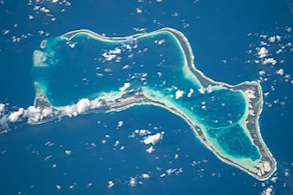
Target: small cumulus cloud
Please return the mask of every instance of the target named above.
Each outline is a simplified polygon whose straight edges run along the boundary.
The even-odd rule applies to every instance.
[[[265,58],[262,62],[263,65],[271,64],[274,65],[278,62],[273,58]]]
[[[163,139],[164,132],[160,132],[162,133],[155,133],[157,134],[147,136],[143,141],[144,144],[150,144],[154,145],[159,141],[162,139]]]
[[[10,122],[17,122],[19,119],[20,121],[20,119],[24,113],[24,109],[23,108],[19,108],[19,110],[11,113],[8,118]]]
[[[177,90],[175,94],[175,98],[176,100],[181,98],[182,96],[183,98],[184,93],[185,92],[181,90]]]
[[[260,47],[262,48],[257,48],[257,55],[259,58],[263,58],[268,56],[269,52],[268,51],[265,47]]]
[[[123,87],[120,87],[119,89],[120,91],[124,91],[130,87],[130,83],[124,83]]]
[[[273,192],[273,187],[271,186],[262,191],[261,195],[272,195],[274,191]]]
[[[153,151],[155,150],[153,146],[150,146],[147,150],[146,148],[146,152],[149,153],[155,152]]]
[[[1,103],[0,104],[0,116],[3,111],[4,113],[5,108],[5,104]]]
[[[137,185],[137,181],[136,178],[131,177],[129,180],[129,186],[131,187],[135,187]]]

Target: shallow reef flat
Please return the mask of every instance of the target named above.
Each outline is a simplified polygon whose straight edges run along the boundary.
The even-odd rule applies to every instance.
[[[31,72],[36,90],[35,107],[52,110],[48,117],[28,121],[32,124],[44,123],[63,116],[73,116],[93,112],[117,112],[133,106],[146,105],[160,106],[181,117],[190,125],[198,139],[220,159],[224,162],[234,166],[246,172],[259,180],[266,180],[276,171],[276,162],[263,140],[261,136],[259,125],[259,117],[263,106],[262,87],[256,82],[244,82],[234,86],[221,82],[217,82],[207,77],[194,66],[194,56],[190,44],[185,36],[180,32],[171,28],[164,28],[150,33],[142,33],[125,37],[106,37],[85,29],[68,32],[60,37],[50,38],[42,42],[39,49],[34,52],[34,65]]]

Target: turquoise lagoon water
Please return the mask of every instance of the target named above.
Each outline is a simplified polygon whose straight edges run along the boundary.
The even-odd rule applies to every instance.
[[[76,103],[83,98],[94,99],[104,94],[116,92],[126,83],[130,83],[130,86],[125,93],[142,88],[155,93],[159,92],[159,96],[154,95],[153,100],[162,103],[169,101],[182,108],[189,111],[191,120],[208,132],[207,135],[211,142],[216,142],[222,149],[227,154],[237,159],[250,159],[254,162],[262,157],[257,148],[251,141],[244,129],[238,124],[244,116],[247,105],[242,91],[233,90],[222,87],[209,91],[199,92],[203,89],[198,81],[189,77],[184,70],[185,59],[185,55],[176,40],[170,33],[162,31],[148,36],[139,37],[132,40],[112,42],[111,41],[95,39],[85,33],[79,34],[69,41],[61,37],[53,38],[46,40],[46,45],[40,49],[44,58],[37,61],[38,66],[33,66],[32,71],[33,80],[38,83],[43,92],[54,107],[59,107],[71,105]],[[175,94],[177,90],[182,90],[185,94],[177,99]],[[113,59],[107,59],[108,55],[113,55]]]

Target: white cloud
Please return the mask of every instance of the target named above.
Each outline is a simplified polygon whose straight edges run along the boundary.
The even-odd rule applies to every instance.
[[[257,48],[258,51],[257,54],[259,58],[263,58],[268,56],[268,50],[264,47],[260,47],[262,48]]]
[[[5,109],[5,104],[1,103],[0,104],[0,116],[1,114]]]
[[[139,8],[136,8],[136,12],[139,14],[143,13],[141,12],[143,11]]]
[[[259,75],[263,76],[264,74],[265,76],[265,71],[263,70],[261,71],[259,71]]]
[[[180,98],[184,95],[184,91],[180,90],[177,90],[175,94],[175,99],[179,99]]]
[[[132,134],[128,136],[131,138],[133,138],[137,135],[141,136],[145,136],[151,134],[151,131],[144,129],[136,129],[135,131],[131,133]]]
[[[69,116],[70,117],[79,115],[78,114],[78,113],[76,109],[76,105],[72,105],[70,106],[66,106],[63,111],[65,115]]]
[[[161,39],[163,40],[155,40],[155,43],[159,45],[163,44],[164,42],[165,44],[165,39]]]
[[[69,42],[67,43],[70,48],[74,48],[77,44],[77,42]]]
[[[132,187],[136,186],[137,183],[136,178],[131,177],[129,181],[129,186]]]
[[[277,35],[276,36],[277,41],[281,41],[281,36]]]
[[[106,61],[110,61],[117,57],[116,55],[112,54],[103,53],[102,55],[104,56]]]
[[[276,41],[276,37],[274,36],[270,37],[269,36],[269,41],[272,43]]]
[[[164,132],[160,132],[162,133],[155,133],[157,134],[147,136],[143,141],[144,144],[150,144],[155,145],[159,140],[163,139],[163,136]]]
[[[265,58],[262,62],[263,65],[270,64],[274,65],[278,62],[273,58]]]
[[[5,115],[1,117],[0,120],[0,130],[3,130],[3,128],[6,128],[8,124],[8,116]]]
[[[69,117],[84,113],[90,110],[95,109],[101,106],[101,100],[97,99],[91,101],[85,98],[80,100],[79,99],[78,103],[70,106],[63,107],[63,110],[57,110],[52,107],[48,107],[42,108],[33,106],[29,106],[27,109],[21,108],[20,108],[16,111],[11,112],[7,114],[2,113],[5,109],[5,104],[0,104],[0,130],[9,130],[9,124],[11,123],[27,121],[28,124],[34,124],[40,122],[44,119],[48,119],[56,117],[70,116]]]
[[[187,96],[189,98],[190,98],[194,92],[193,88],[192,90],[191,88]]]
[[[111,61],[117,57],[116,53],[117,54],[120,54],[122,50],[120,48],[116,48],[113,50],[109,50],[109,51],[102,54],[106,61]]]
[[[42,110],[42,117],[48,117],[53,115],[53,108],[49,107],[45,108]]]
[[[123,121],[119,121],[118,123],[118,127],[122,127],[123,125]]]
[[[213,89],[211,85],[210,84],[207,88],[207,93],[212,93],[213,91]]]
[[[289,169],[285,169],[284,175],[287,177],[291,176],[290,175],[290,173]]]
[[[145,173],[140,176],[145,179],[149,179],[150,177],[150,175]]]
[[[56,110],[55,110],[51,107],[46,107],[42,109],[40,107],[30,106],[25,110],[25,114],[23,115],[23,119],[26,118],[27,118],[27,121],[29,124],[33,123],[37,123],[47,118],[51,118],[60,114],[60,112]]]
[[[274,183],[276,183],[278,179],[278,177],[272,177],[270,180]]]
[[[71,155],[72,152],[69,150],[65,150],[65,154],[67,155]]]
[[[282,69],[278,69],[280,70],[276,71],[276,74],[281,75],[283,75],[284,74],[284,70]]]
[[[202,88],[199,88],[198,91],[200,94],[204,94],[205,92],[206,91]]]
[[[20,121],[20,119],[24,113],[24,109],[23,108],[19,108],[19,110],[11,113],[8,118],[10,122],[17,122],[19,119]]]
[[[130,87],[130,83],[124,83],[123,87],[120,87],[119,89],[120,91],[124,91],[128,88]]]
[[[61,186],[60,185],[56,185],[56,187],[59,191],[61,188]]]
[[[101,102],[97,99],[90,101],[89,99],[85,98],[82,99],[77,102],[79,103],[69,106],[67,106],[64,108],[62,113],[67,116],[71,117],[74,116],[78,116],[76,115],[81,114],[93,109],[97,108],[101,106]]]
[[[91,105],[91,103],[89,99],[84,98],[80,100],[79,100],[77,104],[76,105],[77,112],[80,114],[83,113],[89,109]]]
[[[134,132],[140,136],[144,136],[152,133],[148,130],[144,129],[139,129],[141,130],[135,130]]]
[[[153,146],[150,146],[147,150],[146,148],[146,152],[149,153],[155,152],[153,151],[155,150]]]
[[[279,54],[283,52],[283,51],[284,50],[280,49],[276,51],[276,54]]]
[[[178,169],[174,168],[176,169],[169,168],[171,169],[167,169],[166,172],[169,176],[170,175],[176,171]]]
[[[114,50],[110,50],[109,53],[110,54],[120,54],[122,50],[121,49],[116,47]]]
[[[261,195],[272,195],[273,193],[273,187],[271,186],[262,191]]]
[[[101,101],[99,99],[95,99],[91,101],[91,109],[99,108],[101,105]]]
[[[107,186],[109,189],[113,187],[115,185],[113,181],[109,181],[108,184],[108,186]]]

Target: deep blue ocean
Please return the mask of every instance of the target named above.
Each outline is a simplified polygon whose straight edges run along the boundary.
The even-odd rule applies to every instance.
[[[180,1],[170,0],[157,1],[145,0],[136,1],[126,0],[92,0],[88,1],[66,0],[53,1],[37,0],[18,1],[14,0],[0,0],[0,103],[5,103],[10,111],[21,107],[26,108],[33,104],[35,92],[31,76],[32,58],[33,52],[45,38],[59,36],[69,31],[85,28],[109,36],[123,36],[135,34],[139,28],[149,32],[165,27],[172,27],[182,32],[188,39],[195,55],[195,66],[207,76],[217,81],[221,81],[231,84],[237,84],[243,81],[259,80],[265,93],[263,110],[260,120],[262,137],[278,163],[278,169],[271,180],[260,182],[244,172],[222,162],[198,141],[189,126],[179,117],[161,108],[150,106],[135,107],[118,113],[98,114],[89,114],[35,126],[24,124],[18,125],[6,134],[0,134],[0,194],[186,194],[261,194],[272,189],[272,194],[293,194],[293,154],[292,149],[293,137],[292,126],[293,114],[293,45],[293,0],[226,1],[184,0]],[[155,150],[150,154],[145,151],[150,147],[142,143],[142,137],[138,135],[132,136],[136,129],[147,129],[153,133],[164,132],[164,138],[154,146]],[[257,53],[260,47],[265,47],[268,51],[266,58],[273,58],[277,64],[265,63]],[[135,179],[136,185],[130,186],[131,177]],[[142,178],[141,174],[149,174],[150,178]],[[109,181],[113,182],[115,186],[109,187]],[[123,121],[123,125],[118,127],[119,121]]]

